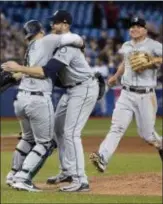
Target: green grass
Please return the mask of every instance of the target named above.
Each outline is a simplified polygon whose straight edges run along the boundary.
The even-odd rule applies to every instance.
[[[83,131],[83,135],[86,136],[105,136],[105,135],[108,131],[110,126],[111,120],[110,118],[104,118],[106,119],[101,118],[98,119],[90,119],[86,125],[86,126]],[[9,135],[17,134],[21,131],[20,130],[19,124],[17,120],[11,120],[7,121],[3,120],[1,122],[1,134],[2,136]],[[128,129],[125,134],[127,136],[136,136],[137,134],[137,130],[136,125],[134,120],[130,125]],[[162,135],[162,120],[163,119],[159,118],[156,121],[156,129],[160,135],[161,133]]]
[[[125,203],[123,204],[132,203],[134,204],[139,203],[161,203],[161,197],[157,196],[121,196],[93,195],[89,195],[77,193],[70,194],[66,193],[62,194],[57,192],[47,192],[38,193],[18,192],[13,190],[5,185],[5,177],[10,168],[12,154],[8,152],[2,152],[1,157],[1,187],[2,203]],[[105,174],[99,174],[93,167],[90,163],[88,158],[88,154],[85,154],[86,162],[86,170],[89,177],[94,176],[99,176],[120,175],[129,173],[142,172],[161,172],[161,163],[159,158],[157,154],[120,154],[116,153],[113,157],[107,170]],[[57,155],[55,152],[48,160],[45,165],[40,171],[36,177],[34,181],[37,182],[45,182],[48,177],[57,173],[58,173],[58,162]]]
[[[10,168],[12,156],[12,153],[8,152],[2,152],[1,155],[1,204],[10,203],[123,203],[125,204],[130,203],[137,204],[135,203],[152,204],[156,203],[161,204],[163,199],[159,196],[123,196],[101,195],[91,195],[76,193],[70,194],[47,191],[40,193],[18,192],[12,189],[5,185],[5,178]],[[86,169],[88,177],[95,176],[125,175],[128,174],[142,172],[161,172],[161,163],[159,158],[156,153],[144,154],[146,153],[135,153],[129,154],[115,153],[109,164],[105,174],[99,174],[93,167],[88,158],[89,154],[85,154],[86,164]],[[84,127],[83,135],[88,136],[105,136],[110,126],[110,119],[101,119],[89,120],[85,128]],[[58,162],[57,155],[55,152],[48,160],[45,165],[34,179],[35,182],[45,182],[49,176],[54,175],[58,173]],[[11,135],[19,133],[20,129],[19,124],[16,120],[5,121],[1,121],[1,135]],[[135,122],[133,121],[127,131],[125,136],[136,136],[137,134]],[[156,129],[158,133],[162,133],[162,123],[161,119],[157,119],[156,124]]]
[[[100,204],[104,203],[109,204],[109,203],[114,204],[120,203],[127,204],[155,204],[155,203],[159,204],[163,203],[161,197],[153,196],[148,196],[150,197],[144,196],[111,196],[101,195],[103,196],[95,195],[85,195],[77,193],[72,195],[72,193],[64,193],[64,195],[60,193],[49,192],[39,193],[39,195],[35,193],[21,192],[16,192],[9,189],[5,195],[2,192],[2,204],[9,203],[40,203],[89,203],[96,203]],[[11,199],[6,199],[9,198]]]

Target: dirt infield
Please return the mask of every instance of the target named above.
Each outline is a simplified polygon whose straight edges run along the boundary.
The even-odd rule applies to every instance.
[[[139,173],[124,175],[117,175],[115,176],[111,175],[107,177],[105,176],[96,177],[92,177],[88,180],[90,180],[91,191],[86,193],[93,194],[116,195],[142,195],[147,196],[145,195],[162,196],[162,177],[161,173],[156,173],[150,172],[152,173]],[[125,153],[156,153],[156,150],[150,146],[138,137],[125,137],[121,142],[116,152]],[[103,137],[83,137],[83,144],[85,152],[89,152],[96,151],[100,143],[103,139]],[[1,151],[13,151],[18,140],[16,137],[1,137]],[[58,191],[59,185],[54,185],[50,186],[44,183],[36,183],[37,186],[46,191]]]
[[[152,153],[157,151],[152,147],[150,146],[141,139],[138,137],[125,137],[120,143],[120,144],[117,150],[118,152],[127,153],[140,153],[145,152]],[[103,137],[84,137],[83,140],[83,144],[85,152],[89,152],[96,151],[99,145],[103,139]],[[1,140],[1,151],[13,151],[18,141],[19,140],[15,137],[2,137]]]
[[[153,196],[162,196],[162,177],[161,173],[138,173],[140,174],[135,174],[110,176],[106,177],[107,176],[99,177],[91,177],[89,180],[91,191],[85,193],[89,194],[87,193],[94,195],[94,194],[103,195],[132,195]],[[54,191],[54,192],[58,191],[59,187],[69,184],[64,183],[56,185],[48,185],[44,183],[37,183],[37,186],[44,190],[45,191]]]

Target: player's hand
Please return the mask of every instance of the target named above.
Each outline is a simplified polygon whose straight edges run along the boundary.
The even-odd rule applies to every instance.
[[[1,66],[4,71],[13,72],[19,72],[20,71],[19,67],[20,69],[20,65],[17,63],[13,61],[8,61],[4,63],[1,65]]]
[[[12,76],[14,77],[16,81],[20,80],[22,78],[23,74],[19,72],[20,73],[13,73]]]
[[[115,76],[113,76],[109,78],[107,82],[108,86],[114,86],[117,82],[117,77]]]

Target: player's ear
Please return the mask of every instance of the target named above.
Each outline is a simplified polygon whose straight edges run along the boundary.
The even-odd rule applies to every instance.
[[[53,22],[50,22],[50,26],[52,30],[53,28]]]
[[[145,34],[147,35],[148,34],[148,30],[146,28],[145,30]]]
[[[45,35],[45,31],[43,30],[41,30],[41,32],[44,36]]]

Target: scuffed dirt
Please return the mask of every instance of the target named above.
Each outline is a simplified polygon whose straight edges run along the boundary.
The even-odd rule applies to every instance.
[[[90,180],[90,185],[91,191],[89,192],[85,192],[86,194],[111,195],[129,195],[156,196],[162,196],[162,174],[160,173],[136,173],[134,174],[110,176],[106,177],[107,176],[97,177],[91,177]],[[69,185],[67,183],[55,185],[49,185],[42,183],[36,183],[37,186],[46,191],[52,191],[56,192],[58,191],[60,186],[67,185]]]

